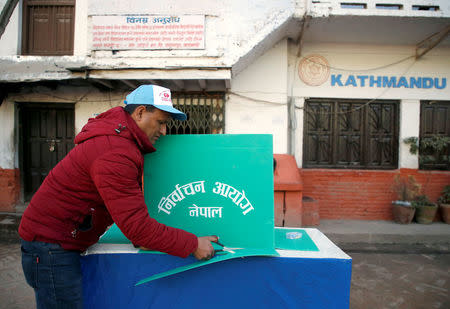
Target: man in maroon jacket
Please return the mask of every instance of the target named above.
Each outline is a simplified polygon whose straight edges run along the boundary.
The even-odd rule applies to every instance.
[[[153,85],[142,85],[127,96],[124,107],[115,107],[88,121],[75,139],[76,147],[54,167],[35,194],[23,215],[19,229],[19,233],[22,239],[22,264],[26,280],[35,289],[37,308],[82,308],[82,278],[80,264],[80,253],[95,242],[114,221],[131,243],[139,246],[181,257],[186,257],[191,254],[202,260],[210,259],[215,253],[211,243],[218,240],[215,236],[199,237],[182,230],[166,226],[149,217],[142,191],[143,155],[155,151],[153,145],[160,136],[166,134],[166,126],[170,117],[180,120],[186,120],[186,115],[173,107],[169,89]]]

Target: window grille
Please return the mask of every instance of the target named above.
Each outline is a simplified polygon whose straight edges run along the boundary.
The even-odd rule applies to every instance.
[[[442,136],[450,138],[450,101],[422,101],[421,104],[420,127],[420,138],[421,144],[427,140],[433,139],[434,136]],[[449,144],[439,151],[421,146],[419,152],[419,169],[434,170],[450,170],[450,146]]]
[[[172,100],[175,107],[187,114],[187,121],[177,121],[171,120],[168,125],[167,134],[224,134],[225,113],[224,115],[225,100],[224,93],[184,93],[172,92]]]
[[[377,100],[367,105],[368,100],[324,99],[311,99],[306,101],[305,107],[304,126],[303,159],[303,167],[308,168],[337,168],[360,169],[397,169],[398,161],[398,102],[394,101]]]

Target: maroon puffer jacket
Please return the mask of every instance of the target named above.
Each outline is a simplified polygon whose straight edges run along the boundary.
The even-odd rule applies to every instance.
[[[182,230],[166,226],[149,217],[141,188],[143,165],[143,154],[155,151],[148,138],[131,117],[122,107],[116,107],[89,120],[75,139],[76,147],[61,161],[54,167],[32,199],[23,215],[19,229],[19,234],[24,240],[31,241],[35,240],[60,244],[66,250],[83,250],[97,242],[108,226],[115,222],[127,238],[134,244],[182,257],[186,257],[197,249],[197,239],[195,235]]]

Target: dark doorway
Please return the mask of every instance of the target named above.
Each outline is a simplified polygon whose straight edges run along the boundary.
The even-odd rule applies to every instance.
[[[70,104],[30,104],[20,104],[19,114],[21,127],[22,155],[22,172],[24,191],[24,202],[29,201],[50,171],[74,146],[74,105]]]

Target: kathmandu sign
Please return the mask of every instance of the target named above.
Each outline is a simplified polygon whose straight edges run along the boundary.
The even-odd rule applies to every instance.
[[[354,75],[342,76],[342,74],[331,74],[331,86],[336,87],[346,87],[350,86],[357,87],[366,87],[389,88],[408,88],[431,89],[431,88],[438,89],[445,89],[447,86],[447,78],[415,77],[408,77],[385,76],[363,75]]]
[[[330,66],[326,58],[320,55],[310,55],[301,59],[298,68],[298,74],[303,83],[310,86],[319,86],[325,84],[329,79],[331,87],[359,87],[382,88],[429,89],[436,89],[441,90],[447,88],[447,77],[439,78],[426,76],[412,77],[396,76],[374,75],[356,75],[330,74]]]

